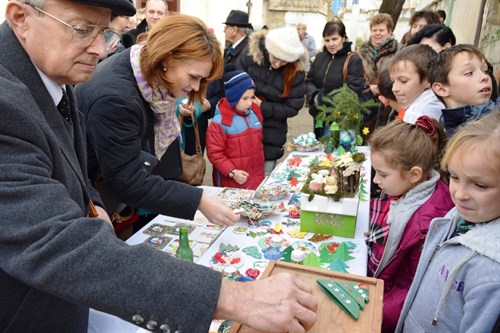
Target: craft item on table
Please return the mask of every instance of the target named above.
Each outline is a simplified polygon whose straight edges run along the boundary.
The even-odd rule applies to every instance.
[[[333,257],[333,253],[330,253],[328,249],[325,247],[320,250],[319,251],[319,258],[321,263],[328,265],[332,264],[331,263],[335,258]]]
[[[250,230],[247,232],[247,236],[254,238],[256,238],[264,235],[267,234],[267,231],[256,229],[258,230]]]
[[[353,249],[357,247],[357,244],[352,242],[353,241],[344,241],[346,242],[342,242],[350,249]]]
[[[247,269],[245,273],[246,275],[247,276],[253,279],[258,279],[256,278],[260,275],[260,271],[258,269],[254,269],[251,268]]]
[[[351,252],[351,249],[343,242],[342,244],[341,242],[333,254],[333,258],[337,258],[345,262],[346,261],[353,259],[355,258],[350,255]]]
[[[286,206],[285,208],[284,202],[280,202],[277,207],[279,211],[283,212],[286,211]]]
[[[167,225],[157,223],[153,223],[155,224],[150,225],[147,229],[142,232],[145,234],[147,234],[153,236],[160,236],[166,233],[167,233]]]
[[[275,228],[270,228],[269,231],[272,235],[273,234],[279,235],[283,233],[283,231],[282,224],[280,223],[275,223],[277,224],[273,227]]]
[[[290,180],[290,185],[293,187],[297,187],[299,183],[298,178],[294,177],[293,176]]]
[[[269,260],[279,260],[281,257],[283,253],[283,248],[282,246],[283,238],[282,238],[278,236],[273,236],[270,241],[269,245],[263,250],[262,249],[265,258]]]
[[[310,239],[309,237],[309,241],[313,242],[317,242],[324,241],[331,238],[332,237],[331,235],[327,235],[319,234],[315,233]]]
[[[276,208],[275,204],[268,203],[264,203],[256,202],[252,200],[244,200],[242,201],[236,202],[230,206],[233,209],[241,208],[244,211],[240,214],[249,218],[251,222],[256,221],[262,218],[270,215],[274,213]]]
[[[299,151],[314,151],[319,149],[323,147],[322,146],[318,140],[316,138],[314,133],[312,132],[308,132],[310,133],[301,134],[296,137],[292,139],[292,149]]]
[[[204,226],[207,228],[209,228],[219,230],[223,229],[226,227],[213,223],[209,222]]]
[[[237,279],[240,275],[240,274],[237,269],[233,266],[226,266],[222,271],[222,275],[225,279],[233,281]]]
[[[290,170],[289,168],[281,168],[272,172],[269,177],[270,180],[278,182],[284,182],[288,181],[288,177]]]
[[[228,252],[232,252],[240,250],[238,249],[240,248],[236,245],[227,244],[221,243],[219,246],[219,252],[224,252],[222,251]]]
[[[291,262],[291,254],[293,250],[294,249],[290,246],[288,246],[281,252],[283,252],[280,261],[289,262]]]
[[[209,244],[205,243],[197,243],[192,247],[193,251],[193,255],[196,257],[200,257],[205,254],[209,247]]]
[[[291,226],[295,226],[300,224],[300,220],[296,219],[292,219],[288,218],[287,219],[285,222],[281,222],[285,225],[289,227]]]
[[[255,191],[254,190],[242,189],[225,187],[217,196],[217,197],[224,201],[236,202],[244,200],[250,200],[254,195]]]
[[[287,159],[287,166],[292,168],[293,167],[298,167],[300,166],[302,162],[302,158],[299,156],[293,156]]]
[[[333,242],[325,242],[320,244],[318,249],[320,253],[321,252],[324,250],[326,250],[331,254],[333,254],[340,244],[341,243]]]
[[[220,233],[220,231],[212,229],[200,227],[198,227],[189,235],[189,239],[193,240],[193,241],[206,243],[210,244],[211,243],[217,238]]]
[[[317,282],[324,293],[352,318],[357,320],[359,318],[360,310],[364,310],[365,303],[369,303],[369,295],[368,290],[359,286],[359,284],[353,283],[347,283],[339,281],[327,280],[322,280],[318,279]]]
[[[276,201],[281,199],[285,197],[289,193],[290,189],[289,187],[278,182],[270,182],[259,186],[256,191],[254,198],[263,201]]]
[[[288,203],[289,206],[293,206],[297,207],[297,203],[298,204],[300,205],[300,201],[301,193],[299,192],[295,192],[292,196]]]
[[[254,269],[256,269],[260,271],[265,271],[266,268],[269,263],[269,261],[265,260],[261,260],[263,261],[254,261],[252,265]]]
[[[288,232],[288,234],[293,238],[303,239],[307,234],[307,232],[302,232],[298,229],[295,229]]]
[[[255,222],[255,225],[260,227],[262,230],[266,231],[266,232],[270,230],[272,226],[272,222],[268,220],[263,220],[265,221],[259,221]]]
[[[262,254],[260,250],[257,246],[250,246],[242,249],[243,252],[248,255],[257,259],[262,259]]]
[[[306,266],[321,268],[322,266],[322,262],[321,264],[319,257],[313,252],[309,252],[311,253],[307,254],[303,261],[303,265]]]
[[[167,233],[177,235],[179,235],[181,226],[182,227],[184,227],[188,229],[188,234],[190,234],[196,227],[192,225],[182,223],[178,223],[173,226],[166,226]]]
[[[167,245],[164,250],[164,251],[168,252],[172,252],[174,253],[176,252],[179,245],[179,239],[175,239]],[[189,244],[192,249],[193,247],[194,242],[191,240],[189,240]]]
[[[281,240],[281,248],[284,249],[290,245],[290,242],[285,238],[283,238],[279,236],[268,236],[266,237],[262,237],[258,242],[258,246],[262,249],[264,249],[268,247],[271,243],[272,238],[275,237],[280,238]]]
[[[296,249],[292,251],[291,256],[291,262],[296,264],[303,265],[303,261],[306,255],[307,254],[303,251],[298,249]]]
[[[294,207],[293,207],[288,210],[288,214],[290,218],[294,218],[296,219],[300,218],[300,208]]]
[[[228,252],[224,250],[216,252],[210,261],[210,264],[214,270],[221,271],[225,268],[229,266],[236,268],[242,267],[244,262],[242,257],[239,252]]]
[[[349,273],[347,269],[350,267],[342,260],[338,258],[334,258],[331,262],[327,267],[330,270],[347,273]]]
[[[162,250],[172,239],[171,237],[163,236],[151,236],[145,240],[144,243],[154,247],[154,248]]]
[[[310,242],[304,241],[299,241],[299,240],[291,243],[291,247],[295,250],[301,250],[308,254],[312,252],[317,252],[317,249],[315,245]]]
[[[238,226],[238,227],[233,228],[233,232],[237,234],[245,234],[247,233],[249,229],[246,227],[242,226]]]

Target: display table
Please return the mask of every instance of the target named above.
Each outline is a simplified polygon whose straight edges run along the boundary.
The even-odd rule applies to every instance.
[[[331,237],[319,241],[314,238],[312,233],[299,233],[299,219],[290,217],[289,209],[295,207],[310,160],[315,157],[320,156],[320,152],[291,152],[264,182],[288,184],[290,172],[298,175],[299,182],[280,200],[269,202],[276,205],[275,213],[260,219],[256,222],[243,217],[233,226],[222,228],[212,224],[198,211],[193,221],[180,219],[159,215],[126,241],[131,245],[145,242],[161,250],[173,255],[178,243],[176,232],[180,225],[188,225],[192,228],[189,236],[196,263],[221,271],[228,266],[236,267],[240,275],[244,275],[249,270],[259,270],[259,276],[263,273],[269,261],[262,255],[276,229],[283,240],[283,247],[292,246],[320,256],[322,250],[329,246],[344,246],[347,254],[336,266],[323,263],[318,267],[341,271],[366,277],[367,255],[364,232],[368,230],[369,214],[369,193],[359,201],[355,238]],[[118,318],[92,309],[89,320],[89,333],[114,332],[127,333],[147,331]],[[222,199],[230,205],[253,195],[253,191],[202,186],[203,190]],[[238,248],[233,252],[238,261],[231,265],[222,265],[214,259],[217,253],[229,246]],[[365,153],[367,159],[364,164],[363,179],[366,192],[370,191],[370,172],[368,147],[358,147],[358,151]],[[214,321],[210,331],[216,333],[223,321]]]

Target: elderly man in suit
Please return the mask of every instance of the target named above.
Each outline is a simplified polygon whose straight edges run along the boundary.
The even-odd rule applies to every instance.
[[[228,47],[225,51],[225,63],[229,63],[236,64],[239,57],[243,55],[243,51],[248,44],[248,35],[251,30],[252,32],[252,26],[249,22],[248,14],[240,10],[232,10],[223,24],[225,24],[224,32],[225,34],[225,40],[229,43]]]
[[[6,22],[0,26],[0,216],[0,332],[87,332],[89,306],[110,313],[154,332],[207,332],[212,318],[232,319],[261,330],[303,332],[313,324],[316,318],[317,301],[311,294],[311,287],[287,274],[248,284],[222,280],[220,273],[207,268],[171,258],[168,254],[146,246],[129,246],[116,237],[103,209],[99,207],[89,216],[92,199],[98,207],[101,199],[89,184],[86,167],[86,149],[83,115],[77,111],[71,86],[90,79],[100,58],[106,55],[105,33],[112,11],[120,15],[133,15],[136,11],[129,0],[10,0],[6,7]],[[226,224],[232,224],[239,217],[229,210],[220,209]]]

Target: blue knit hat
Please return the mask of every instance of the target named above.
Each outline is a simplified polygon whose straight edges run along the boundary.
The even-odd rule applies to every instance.
[[[224,75],[224,83],[225,95],[230,105],[234,108],[241,98],[241,97],[247,90],[252,88],[257,89],[252,79],[246,72],[239,70],[236,70],[228,72]]]

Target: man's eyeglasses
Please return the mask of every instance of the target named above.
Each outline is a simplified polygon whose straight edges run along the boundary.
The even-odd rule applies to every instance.
[[[120,40],[120,34],[108,27],[102,27],[95,25],[73,25],[69,24],[58,18],[50,14],[35,6],[30,6],[40,12],[50,17],[73,30],[72,42],[75,46],[85,48],[92,44],[99,34],[104,32],[106,41],[106,51],[108,54],[113,52],[116,50]]]

